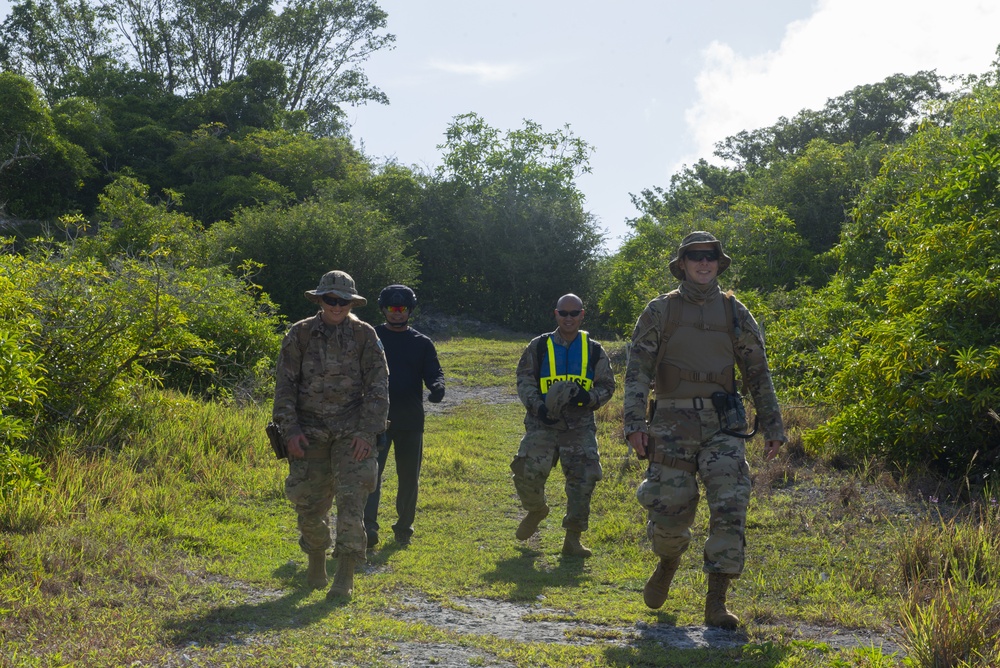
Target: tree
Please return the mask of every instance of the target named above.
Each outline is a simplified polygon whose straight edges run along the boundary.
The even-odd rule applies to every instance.
[[[747,186],[747,197],[763,205],[775,207],[785,212],[794,223],[799,234],[807,240],[814,255],[828,251],[839,241],[842,227],[862,183],[873,175],[868,171],[864,153],[856,151],[852,144],[834,145],[823,139],[814,139],[799,153],[774,162],[767,170],[757,170]]]
[[[113,31],[98,6],[91,5],[85,0],[24,0],[13,5],[9,15],[0,26],[0,64],[6,70],[21,74],[38,87],[51,103],[63,95],[67,79],[75,73],[88,72],[115,62],[123,55],[121,49],[115,44]]]
[[[316,194],[319,184],[328,180],[351,182],[367,173],[370,167],[344,137],[316,137],[304,132],[295,133],[283,130],[256,130],[233,136],[218,124],[204,126],[187,136],[175,137],[176,150],[166,163],[172,168],[173,186],[183,197],[182,208],[208,225],[230,217],[239,207],[251,207],[271,203],[282,205],[304,200]]]
[[[4,48],[0,53],[3,64],[35,81],[51,102],[61,98],[74,78],[103,67],[137,71],[156,81],[164,93],[183,95],[203,94],[250,75],[254,63],[268,60],[283,67],[284,74],[279,102],[285,111],[302,111],[317,134],[330,134],[342,131],[342,103],[388,102],[384,93],[368,81],[361,66],[374,51],[391,47],[395,37],[385,32],[387,14],[372,0],[290,0],[285,4],[266,0],[80,0],[21,0],[0,28]]]
[[[443,166],[428,191],[427,214],[412,228],[424,270],[425,291],[436,303],[459,312],[480,311],[484,319],[524,329],[534,329],[551,325],[551,311],[558,297],[570,291],[597,300],[592,282],[603,239],[592,217],[583,208],[583,195],[576,186],[575,177],[589,170],[590,146],[566,129],[546,133],[537,123],[525,121],[523,128],[502,134],[474,113],[457,117],[447,130]]]
[[[782,116],[774,126],[751,131],[743,131],[718,143],[714,154],[750,171],[767,167],[774,162],[801,152],[815,139],[824,139],[837,146],[850,142],[857,146],[867,141],[896,143],[911,135],[930,112],[927,106],[931,101],[948,99],[948,95],[941,90],[941,79],[934,71],[922,71],[912,75],[895,74],[878,83],[859,86],[839,97],[830,99],[821,111],[803,110],[790,120]]]
[[[0,108],[0,212],[5,211],[20,217],[41,217],[60,212],[71,204],[85,177],[94,172],[83,149],[57,135],[49,109],[28,80],[11,72],[0,72],[0,98],[4,101]]]

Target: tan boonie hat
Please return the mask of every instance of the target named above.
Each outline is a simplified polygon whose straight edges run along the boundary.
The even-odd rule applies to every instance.
[[[315,290],[308,290],[304,293],[306,298],[315,303],[321,303],[321,297],[326,294],[332,294],[343,299],[349,299],[357,306],[366,306],[367,300],[356,292],[354,279],[344,271],[334,270],[324,274]]]
[[[720,275],[730,266],[732,259],[723,251],[721,242],[714,237],[711,233],[704,231],[694,231],[686,236],[682,241],[678,249],[677,255],[669,262],[669,269],[672,275],[681,280],[685,278],[684,272],[682,266],[682,262],[685,251],[689,246],[697,244],[713,244],[719,255],[719,265],[718,274]]]

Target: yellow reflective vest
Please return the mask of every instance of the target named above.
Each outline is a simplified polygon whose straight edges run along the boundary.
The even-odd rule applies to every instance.
[[[539,355],[539,383],[541,392],[544,396],[553,384],[560,381],[570,381],[575,382],[589,392],[593,385],[593,369],[590,363],[590,346],[587,332],[581,330],[576,338],[568,348],[558,347],[558,352],[551,336],[545,337],[546,345],[546,355]]]

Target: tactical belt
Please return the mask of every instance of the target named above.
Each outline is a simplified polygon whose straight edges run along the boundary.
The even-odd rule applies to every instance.
[[[687,409],[702,410],[705,408],[705,400],[701,397],[696,397],[692,398],[676,399],[658,398],[655,400],[657,408]]]
[[[649,450],[648,457],[649,461],[670,468],[672,468],[693,474],[697,473],[698,468],[696,463],[691,462],[667,455],[658,451],[655,447],[652,435],[650,435],[648,441],[648,446]]]

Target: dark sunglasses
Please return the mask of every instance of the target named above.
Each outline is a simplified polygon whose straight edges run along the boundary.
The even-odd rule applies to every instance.
[[[699,262],[703,260],[706,260],[710,262],[719,260],[719,254],[715,251],[697,250],[695,251],[689,251],[685,253],[685,258],[694,262]]]
[[[322,295],[322,301],[328,305],[333,306],[337,306],[344,307],[348,306],[352,304],[352,300],[343,299],[327,295]]]
[[[562,310],[556,310],[557,314],[561,317],[570,317],[575,318],[582,313],[582,309],[580,310],[574,310],[570,311]]]
[[[387,307],[387,311],[395,313],[402,313],[407,311],[409,307],[405,306],[393,305]]]

